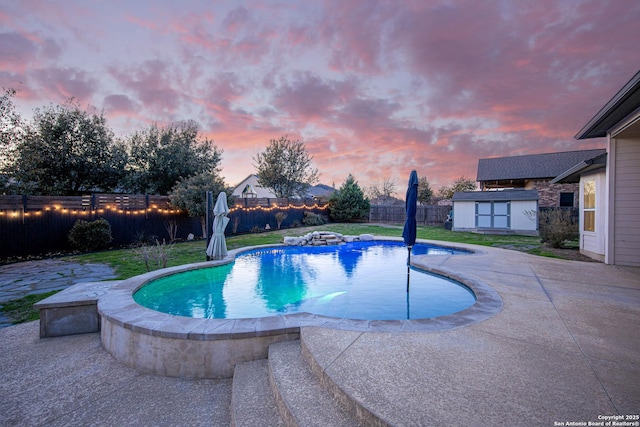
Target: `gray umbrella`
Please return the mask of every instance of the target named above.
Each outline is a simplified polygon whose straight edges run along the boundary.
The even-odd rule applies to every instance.
[[[223,259],[227,254],[227,250],[224,232],[230,220],[227,216],[229,209],[227,203],[227,196],[225,192],[221,192],[218,197],[214,209],[213,234],[206,251],[207,255],[212,259]]]

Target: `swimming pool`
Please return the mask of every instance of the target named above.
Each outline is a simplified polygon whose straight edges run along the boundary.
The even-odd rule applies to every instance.
[[[253,318],[295,313],[306,313],[341,318],[371,320],[399,320],[437,317],[462,311],[475,303],[475,295],[470,289],[459,282],[412,268],[410,276],[410,292],[406,293],[407,271],[407,249],[401,242],[385,241],[356,242],[333,246],[260,248],[239,254],[234,263],[172,274],[149,282],[134,294],[134,300],[142,306],[168,314],[197,318],[230,319]],[[466,251],[419,243],[413,247],[412,255],[441,255],[470,253]]]
[[[271,316],[230,319],[198,318],[168,314],[141,306],[134,299],[134,294],[155,280],[176,274],[232,264],[238,258],[259,251],[271,251],[284,248],[273,245],[230,250],[227,259],[177,266],[154,271],[127,279],[113,285],[107,294],[99,298],[97,306],[101,321],[100,333],[103,347],[117,360],[131,367],[159,375],[187,378],[231,378],[237,362],[266,358],[270,344],[299,338],[303,327],[317,327],[362,332],[402,333],[407,332],[438,331],[462,327],[484,321],[502,310],[502,299],[492,288],[470,276],[438,267],[440,256],[411,256],[412,264],[422,270],[441,274],[456,280],[471,289],[477,301],[466,309],[452,314],[426,318],[415,318],[400,320],[361,320],[312,314],[305,312],[276,314]],[[363,264],[359,261],[345,264],[344,272],[359,268]],[[394,241],[403,246],[398,238],[379,238],[375,242]],[[470,261],[478,254],[478,248],[471,247],[469,252]],[[408,308],[412,314],[417,304],[410,298]],[[411,270],[412,288],[409,297],[413,295],[413,279],[417,270]],[[404,259],[402,276],[406,281],[406,267]],[[399,294],[406,296],[406,287]]]

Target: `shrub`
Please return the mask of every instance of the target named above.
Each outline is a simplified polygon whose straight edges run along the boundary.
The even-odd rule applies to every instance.
[[[325,219],[320,215],[309,211],[305,211],[304,213],[303,224],[309,226],[322,225],[326,223]]]
[[[335,221],[349,221],[356,220],[368,217],[370,207],[370,203],[357,183],[351,173],[345,181],[339,190],[333,193],[329,202],[331,218]]]
[[[572,218],[571,211],[559,208],[555,209],[542,210],[538,212],[539,228],[540,235],[542,242],[554,248],[561,248],[565,241],[576,240],[579,236],[578,223]]]
[[[100,219],[90,222],[78,219],[68,234],[68,240],[74,248],[84,252],[92,251],[106,247],[113,239],[112,236],[110,224],[104,219]]]
[[[287,218],[288,214],[287,212],[278,212],[275,214],[275,218],[277,222],[277,228],[280,229],[281,227],[282,222]]]
[[[162,244],[158,239],[155,239],[155,244],[149,245],[142,245],[137,250],[139,256],[143,261],[147,271],[163,268],[166,268],[173,248],[173,244],[167,245],[163,238]]]

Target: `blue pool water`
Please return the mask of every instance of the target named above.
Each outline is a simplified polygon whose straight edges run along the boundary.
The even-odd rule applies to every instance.
[[[263,248],[243,253],[231,264],[188,271],[166,276],[152,281],[134,293],[134,300],[142,306],[166,313],[197,318],[250,318],[300,312],[343,318],[375,320],[394,320],[428,318],[454,313],[469,307],[475,302],[475,296],[469,288],[457,282],[411,268],[410,276],[410,293],[406,293],[407,273],[407,248],[400,242],[387,242],[375,241],[350,243],[336,246]],[[467,253],[467,252],[423,244],[416,244],[411,255]]]

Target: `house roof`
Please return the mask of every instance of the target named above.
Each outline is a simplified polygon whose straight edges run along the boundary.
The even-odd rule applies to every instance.
[[[576,139],[584,139],[602,137],[607,136],[607,132],[637,109],[640,104],[640,70],[607,103],[575,136]]]
[[[561,174],[571,167],[583,161],[605,153],[606,149],[596,149],[592,150],[586,150],[528,155],[494,158],[480,159],[478,162],[477,181],[491,181],[554,178]]]
[[[523,201],[538,200],[539,198],[537,190],[532,190],[514,189],[512,190],[490,191],[472,191],[458,192],[454,193],[452,199],[454,202],[459,201]]]
[[[329,197],[336,191],[333,187],[323,184],[319,184],[314,186],[313,186],[308,189],[307,194],[312,197]]]
[[[551,181],[551,183],[576,183],[580,181],[580,175],[596,170],[601,169],[606,167],[607,153],[605,153],[579,163],[570,168]]]

